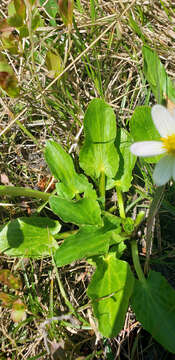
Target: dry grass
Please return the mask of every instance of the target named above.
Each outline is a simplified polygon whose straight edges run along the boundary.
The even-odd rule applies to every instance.
[[[51,180],[50,174],[44,161],[43,148],[47,139],[51,138],[61,142],[68,151],[78,152],[82,139],[81,131],[83,115],[90,100],[101,95],[115,110],[118,124],[127,127],[129,119],[135,107],[142,104],[152,104],[154,100],[143,76],[141,49],[144,41],[156,50],[172,79],[175,72],[175,52],[174,48],[175,34],[175,1],[137,0],[132,1],[102,0],[94,1],[80,0],[75,7],[74,14],[75,21],[70,36],[57,13],[55,26],[49,23],[50,17],[45,8],[39,6],[39,11],[44,24],[35,30],[31,38],[27,38],[22,41],[23,53],[13,56],[9,51],[3,50],[17,77],[21,89],[20,98],[11,98],[2,94],[0,101],[0,176],[3,183],[2,173],[7,176],[6,183],[34,188],[41,187],[41,179],[45,190]],[[52,353],[58,346],[60,352],[55,359],[83,359],[168,359],[172,357],[152,340],[149,335],[142,332],[131,311],[128,311],[124,329],[114,340],[96,340],[96,327],[89,308],[81,311],[81,315],[93,326],[94,330],[81,329],[80,323],[71,325],[61,322],[55,322],[47,328],[46,335],[41,327],[42,322],[52,316],[58,316],[62,313],[67,313],[68,309],[61,295],[51,260],[35,261],[11,259],[2,255],[0,260],[1,268],[10,269],[22,277],[23,287],[18,295],[22,297],[27,307],[27,318],[23,323],[14,324],[10,316],[10,311],[1,307],[1,321],[0,328],[2,347],[0,359],[51,359],[52,354],[48,355],[44,340],[46,338]],[[71,303],[76,310],[87,303],[86,289],[92,270],[88,264],[81,262],[60,271],[61,280]],[[3,224],[10,219],[36,211],[40,203],[35,200],[3,199],[4,205],[0,207],[0,223]],[[46,51],[56,49],[62,58],[64,69],[57,79],[51,80],[48,76],[48,71],[45,60]],[[7,15],[7,0],[2,0],[0,6],[0,17],[4,19]],[[47,207],[42,213],[48,213]],[[63,344],[65,349],[61,354]],[[95,12],[92,11],[95,3]]]

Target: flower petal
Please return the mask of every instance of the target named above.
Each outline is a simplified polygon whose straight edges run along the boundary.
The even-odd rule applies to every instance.
[[[158,141],[143,141],[141,142],[135,142],[135,143],[131,145],[130,149],[132,153],[138,156],[148,157],[150,156],[154,156],[166,153],[166,150],[162,147],[163,143]]]
[[[175,108],[174,108],[170,111],[172,118],[173,116],[174,122],[175,120]]]
[[[161,186],[165,184],[169,181],[173,174],[173,170],[175,163],[175,158],[172,156],[169,155],[164,157],[156,164],[153,174],[153,180],[156,185]]]
[[[154,123],[158,131],[162,137],[165,137],[170,135],[175,134],[175,119],[165,107],[157,104],[153,106],[151,112]]]

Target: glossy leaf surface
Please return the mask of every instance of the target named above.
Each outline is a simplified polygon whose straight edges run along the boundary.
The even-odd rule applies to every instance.
[[[81,193],[85,193],[85,196],[96,198],[96,193],[93,189],[92,184],[89,183],[87,178],[83,175],[77,174],[74,167],[73,161],[70,155],[63,149],[61,145],[57,143],[52,141],[48,141],[46,145],[45,158],[52,173],[57,180],[60,180],[60,183],[57,184],[57,191],[60,196],[68,199],[72,199],[75,195]]]
[[[144,284],[137,280],[134,287],[132,299],[132,307],[136,314],[136,318],[140,321],[143,327],[164,347],[170,352],[175,353],[175,344],[174,340],[175,324],[175,291],[161,274],[154,271],[150,271],[148,278]]]
[[[86,173],[88,175],[95,179],[99,178],[100,174],[104,172],[106,176],[114,177],[117,171],[118,167],[118,154],[116,149],[114,143],[116,136],[116,120],[114,112],[112,108],[106,103],[100,99],[93,99],[90,103],[86,112],[84,120],[84,124],[85,142],[80,152],[80,165]]]
[[[132,178],[132,171],[134,167],[136,160],[136,156],[133,155],[130,150],[130,145],[132,144],[133,140],[130,134],[125,130],[121,128],[117,133],[116,141],[115,142],[116,146],[119,156],[119,167],[116,175],[114,179],[107,178],[107,182],[106,189],[108,190],[114,187],[115,186],[119,187],[123,192],[127,192],[129,189],[131,185]]]
[[[57,221],[52,220],[48,218],[37,217],[33,216],[28,218],[24,217],[11,221],[1,229],[0,234],[0,251],[10,256],[40,257],[50,255],[55,252],[58,247],[57,243],[52,236],[59,231],[61,226]]]
[[[53,212],[61,218],[64,222],[68,222],[79,225],[102,225],[101,212],[98,202],[96,200],[89,198],[83,198],[77,201],[73,201],[61,198],[57,196],[52,196],[49,200],[50,205]]]
[[[76,234],[65,239],[64,242],[56,252],[55,257],[56,262],[57,266],[61,266],[66,265],[75,261],[86,257],[90,257],[95,255],[104,254],[108,252],[109,245],[122,242],[123,238],[119,235],[121,229],[119,223],[117,228],[117,226],[109,222],[105,222],[105,224],[103,227],[99,228],[95,226],[83,226]]]
[[[96,270],[88,287],[88,295],[92,301],[94,313],[98,321],[99,330],[103,336],[108,337],[112,337],[117,336],[124,324],[125,317],[128,307],[129,299],[133,291],[134,279],[133,275],[127,262],[117,259],[115,254],[111,253],[103,257],[98,257],[96,265],[97,265]]]
[[[152,119],[151,112],[151,108],[147,106],[138,106],[134,111],[134,112],[130,120],[130,132],[133,139],[133,142],[142,141],[148,141],[155,140],[160,141],[160,135],[155,126]],[[148,162],[155,163],[160,160],[160,158],[163,156],[161,155],[162,156],[147,157],[143,158]]]

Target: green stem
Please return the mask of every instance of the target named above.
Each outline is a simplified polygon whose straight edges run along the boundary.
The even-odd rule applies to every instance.
[[[156,189],[149,211],[147,222],[146,241],[146,259],[144,269],[144,273],[147,274],[149,269],[149,262],[151,253],[152,243],[152,237],[154,220],[157,213],[161,204],[164,194],[165,186],[161,186],[157,188]]]
[[[0,185],[0,195],[15,196],[23,196],[32,197],[38,199],[44,200],[44,201],[48,200],[51,195],[51,194],[46,193],[28,188],[21,187],[9,186]]]
[[[104,171],[101,171],[99,182],[99,194],[102,199],[103,209],[105,209],[105,175]]]
[[[61,294],[64,299],[65,302],[69,309],[72,313],[75,313],[75,311],[65,292],[64,288],[60,279],[59,273],[55,263],[54,259],[52,259],[53,264],[56,277],[59,287]]]
[[[120,216],[120,217],[124,219],[126,218],[125,213],[123,200],[122,193],[119,187],[117,185],[116,187],[117,197],[119,210]]]
[[[36,210],[37,213],[39,214],[47,204],[49,201],[49,197],[45,202],[40,205]],[[56,193],[56,189],[51,192],[53,193],[50,193],[50,196],[55,194]]]
[[[131,243],[131,247],[133,263],[134,263],[135,270],[140,281],[144,284],[146,283],[146,280],[140,264],[138,253],[138,249],[137,245],[136,240],[132,240]]]
[[[36,138],[34,137],[28,129],[26,129],[26,127],[22,124],[21,123],[19,120],[16,120],[17,125],[18,125],[23,132],[39,147],[42,149],[42,147],[38,142]]]
[[[144,196],[140,195],[137,199],[127,206],[125,210],[126,214],[130,211],[128,210],[131,210],[136,204],[144,199]]]
[[[52,317],[54,316],[54,312],[53,308],[54,310],[53,297],[53,275],[51,272],[49,279],[50,277],[50,295],[49,293],[50,297],[49,295],[50,300],[49,305],[49,316]]]

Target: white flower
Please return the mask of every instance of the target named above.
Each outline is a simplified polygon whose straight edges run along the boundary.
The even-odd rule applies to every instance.
[[[175,113],[170,113],[166,108],[161,105],[154,105],[151,112],[152,114],[153,121],[160,135],[160,141],[147,141],[137,142],[131,145],[130,149],[132,153],[137,156],[150,157],[158,155],[165,154],[161,159],[156,165],[153,174],[153,179],[155,184],[161,186],[168,182],[172,177],[175,181]]]

